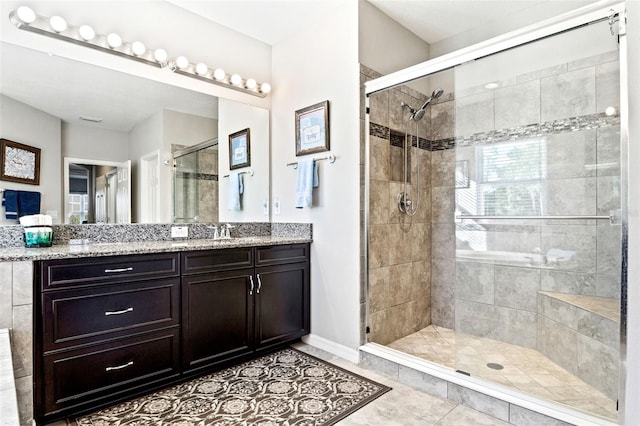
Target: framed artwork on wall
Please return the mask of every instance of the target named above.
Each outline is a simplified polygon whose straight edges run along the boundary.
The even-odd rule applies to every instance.
[[[248,128],[229,135],[229,165],[231,170],[249,166],[251,165],[250,152],[250,129]]]
[[[296,111],[295,112],[296,150],[296,156],[309,154],[326,151],[330,150],[329,125],[329,101],[327,100]]]
[[[1,163],[0,180],[36,185],[39,185],[40,173],[40,159],[41,149],[4,139],[0,139]]]

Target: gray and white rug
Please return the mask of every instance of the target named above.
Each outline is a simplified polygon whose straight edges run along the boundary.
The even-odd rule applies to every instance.
[[[391,389],[390,388],[291,348],[287,348],[188,382],[78,418],[76,422],[80,426],[140,426],[144,425],[165,426],[245,425],[268,426],[321,426],[332,425]]]

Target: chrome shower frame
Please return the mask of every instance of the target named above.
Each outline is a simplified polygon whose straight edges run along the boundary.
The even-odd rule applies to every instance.
[[[627,251],[628,233],[628,204],[629,130],[627,52],[625,20],[625,2],[617,0],[603,0],[491,39],[458,50],[370,81],[365,83],[365,130],[370,128],[370,96],[375,93],[447,70],[464,63],[511,49],[595,22],[610,20],[612,16],[619,16],[620,100],[621,186],[622,213],[621,280],[621,303],[619,420],[624,424],[628,419],[625,413],[626,403],[632,400],[633,395],[626,395],[627,307],[627,295],[628,279],[627,275],[628,255]],[[539,400],[535,397],[523,398],[485,381],[480,385],[478,381],[426,362],[420,365],[420,370],[434,377],[471,389],[480,390],[485,393],[560,420],[585,424],[602,424],[590,415],[569,410],[559,404]],[[364,315],[365,327],[368,329],[369,255],[370,222],[369,218],[370,192],[370,136],[368,130],[365,135],[364,212],[364,293],[366,302]],[[359,349],[363,352],[400,363],[415,364],[415,360],[407,361],[395,351],[374,343],[367,343]]]

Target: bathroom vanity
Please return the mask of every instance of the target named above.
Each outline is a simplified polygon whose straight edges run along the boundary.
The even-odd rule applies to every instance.
[[[309,333],[310,279],[309,242],[255,241],[240,239],[228,244],[198,243],[171,244],[167,242],[146,243],[146,253],[36,260],[34,266],[34,417],[39,424],[87,411],[202,374],[291,342]],[[154,244],[161,250],[153,253]]]

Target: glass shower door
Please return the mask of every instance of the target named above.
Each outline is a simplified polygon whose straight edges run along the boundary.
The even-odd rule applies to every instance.
[[[451,319],[456,335],[456,370],[615,420],[618,389],[621,261],[620,225],[607,219],[620,209],[619,69],[617,44],[606,22],[601,22],[455,67],[455,166],[455,235],[456,239],[455,284],[450,296],[454,311]]]
[[[198,156],[197,151],[174,158],[174,223],[193,223],[198,222],[199,209],[198,208],[198,187],[197,183],[198,161]]]

